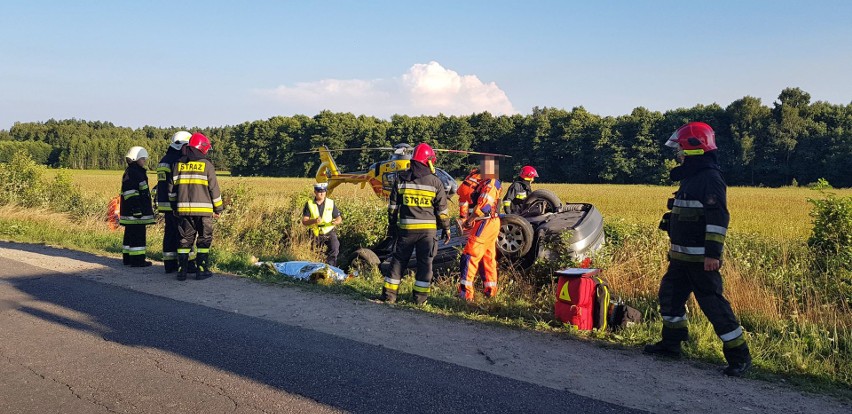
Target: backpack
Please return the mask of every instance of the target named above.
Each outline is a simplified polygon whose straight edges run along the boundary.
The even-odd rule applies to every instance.
[[[566,324],[572,325],[579,330],[606,329],[610,316],[610,291],[606,282],[600,275],[600,269],[568,268],[556,272],[558,279],[554,312],[556,319]]]
[[[620,300],[611,304],[611,308],[609,324],[610,330],[617,331],[635,324],[641,323],[643,319],[642,313],[638,310],[625,304]]]

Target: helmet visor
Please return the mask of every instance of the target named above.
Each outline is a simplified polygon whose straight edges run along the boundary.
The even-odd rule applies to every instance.
[[[665,146],[676,149],[680,149],[681,147],[678,140],[678,134],[676,131],[675,133],[671,135],[669,139],[666,141]]]

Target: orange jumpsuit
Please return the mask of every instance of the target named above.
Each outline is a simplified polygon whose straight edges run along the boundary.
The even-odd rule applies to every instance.
[[[484,292],[487,297],[494,297],[498,291],[497,278],[496,244],[500,229],[500,219],[498,215],[501,184],[499,180],[488,179],[481,182],[477,189],[479,194],[476,205],[472,210],[469,219],[475,219],[466,245],[461,256],[459,292],[460,297],[468,301],[474,298],[474,282],[481,264],[483,270],[484,282]]]
[[[469,212],[471,200],[471,196],[481,179],[481,177],[478,170],[474,169],[467,175],[457,190],[459,207],[459,215],[462,220],[466,219]]]

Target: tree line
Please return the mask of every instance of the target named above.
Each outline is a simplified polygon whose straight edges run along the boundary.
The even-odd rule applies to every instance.
[[[531,114],[494,116],[487,112],[463,116],[417,116],[395,115],[388,120],[370,116],[324,111],[312,117],[303,115],[283,116],[217,128],[155,127],[129,128],[98,121],[66,120],[14,124],[9,130],[0,130],[0,162],[6,161],[15,151],[28,151],[40,163],[60,167],[90,169],[123,169],[123,155],[131,145],[145,146],[156,160],[165,152],[171,134],[180,129],[203,132],[214,142],[211,157],[219,169],[229,170],[235,175],[278,176],[312,176],[319,162],[318,155],[295,154],[325,145],[331,148],[384,147],[403,142],[414,144],[424,141],[441,148],[503,153],[513,157],[501,160],[501,175],[507,180],[524,164],[536,165],[543,182],[660,184],[668,182],[668,170],[674,165],[673,154],[662,144],[678,126],[690,121],[703,121],[715,128],[720,161],[729,185],[778,186],[812,183],[823,177],[837,187],[852,187],[852,103],[845,105],[811,101],[810,95],[798,88],[786,88],[769,107],[758,98],[747,96],[724,107],[714,104],[656,112],[640,107],[625,115],[615,117],[592,114],[580,106],[572,109],[534,108]],[[388,154],[374,151],[339,152],[335,161],[345,170],[364,169]],[[460,178],[477,161],[475,157],[441,153],[438,165]]]

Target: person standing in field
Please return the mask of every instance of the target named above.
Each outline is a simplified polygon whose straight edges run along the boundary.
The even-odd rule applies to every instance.
[[[190,252],[194,243],[197,248],[196,264],[198,269],[195,279],[200,280],[212,277],[209,257],[210,249],[213,239],[213,221],[223,210],[223,204],[213,163],[207,159],[207,153],[212,147],[208,138],[197,131],[190,138],[187,144],[182,148],[183,155],[174,166],[172,170],[174,185],[175,201],[172,207],[180,219],[178,229],[180,237],[178,252],[178,265],[177,280],[186,280]]]
[[[730,217],[727,207],[726,188],[717,160],[714,130],[704,122],[690,122],[677,130],[668,140],[665,145],[678,150],[682,164],[671,171],[671,180],[680,182],[680,187],[669,202],[670,211],[664,215],[659,227],[668,232],[671,243],[669,253],[669,267],[662,279],[659,291],[660,312],[663,319],[662,340],[643,349],[648,354],[679,358],[681,354],[681,343],[689,339],[686,304],[690,294],[694,294],[699,305],[723,343],[723,353],[728,365],[723,371],[726,375],[740,377],[751,368],[752,361],[742,328],[736,318],[729,302],[723,295],[723,283],[720,272],[723,248]]]
[[[420,143],[414,149],[409,169],[398,174],[390,195],[388,209],[389,223],[388,234],[395,239],[395,247],[390,266],[390,276],[386,277],[380,300],[395,304],[403,270],[411,257],[412,252],[416,251],[417,264],[416,279],[413,289],[413,301],[419,305],[426,303],[431,290],[432,272],[432,261],[437,252],[437,230],[441,228],[446,244],[450,239],[450,222],[447,205],[447,196],[442,181],[435,174],[434,164],[437,160],[434,150],[427,143]]]
[[[309,226],[316,246],[326,246],[326,263],[332,266],[337,266],[337,262],[340,246],[335,226],[342,224],[342,217],[340,212],[332,199],[327,198],[327,183],[316,183],[314,186],[314,198],[307,201],[303,209],[302,216],[302,225]]]
[[[145,148],[138,146],[134,146],[127,152],[125,159],[128,165],[122,179],[119,223],[125,228],[122,248],[123,264],[135,267],[144,267],[151,266],[151,262],[146,260],[146,226],[154,223],[153,208],[145,165],[149,155]]]
[[[165,222],[162,248],[165,273],[175,273],[178,269],[178,262],[177,251],[180,237],[178,229],[179,221],[172,208],[172,204],[176,201],[172,171],[172,167],[180,159],[183,146],[187,144],[192,134],[186,131],[178,131],[173,136],[169,147],[157,166],[158,183],[157,188],[157,209],[164,217]],[[195,263],[190,263],[188,267],[193,268]]]
[[[526,199],[532,191],[531,184],[535,178],[538,178],[538,173],[534,167],[527,165],[522,168],[517,178],[512,182],[505,195],[503,201],[503,206],[505,213],[512,214],[517,214],[521,212]]]

